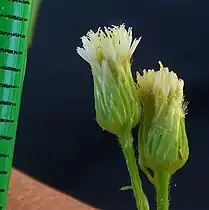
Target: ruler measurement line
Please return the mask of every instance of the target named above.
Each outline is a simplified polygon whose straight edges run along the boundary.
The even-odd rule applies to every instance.
[[[1,190],[0,188],[0,193],[2,193],[6,191],[3,187]]]
[[[16,103],[9,101],[2,101],[4,100],[0,101],[0,105],[12,106],[16,106]]]
[[[8,66],[0,66],[0,69],[3,70],[15,72],[20,72],[20,69]]]
[[[16,55],[20,55],[24,53],[22,51],[18,51],[5,48],[0,48],[0,52],[11,54]]]
[[[8,0],[9,2],[16,3],[20,3],[28,5],[30,5],[30,2],[26,0]]]
[[[0,153],[0,158],[8,158],[10,156],[8,154]]]
[[[27,37],[23,34],[18,33],[14,32],[8,32],[0,30],[0,35],[14,37],[20,38],[24,38]]]
[[[4,14],[0,13],[0,18],[4,18],[8,19],[13,20],[24,22],[28,21],[28,19],[26,18],[15,15],[8,14]]]
[[[5,118],[0,118],[0,123],[14,123],[15,121],[14,120],[10,120]]]
[[[0,83],[0,88],[4,88],[11,89],[19,88],[19,86],[15,85],[8,84],[2,83]]]
[[[1,170],[0,173],[0,175],[7,175],[8,173],[8,171]]]
[[[0,135],[0,141],[3,140],[12,140],[14,138],[10,136],[8,136]]]

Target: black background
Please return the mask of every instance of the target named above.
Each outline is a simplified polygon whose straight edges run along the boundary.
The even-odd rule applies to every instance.
[[[209,30],[209,1],[179,0],[172,1],[166,0],[148,0],[144,1],[138,0],[110,0],[102,1],[90,0],[86,1],[54,0],[44,0],[42,4],[33,45],[29,52],[28,62],[23,94],[19,125],[17,136],[14,162],[14,166],[33,177],[85,202],[104,210],[135,210],[135,202],[131,192],[119,192],[120,187],[129,184],[129,179],[124,159],[116,140],[114,136],[103,131],[99,128],[94,119],[93,88],[91,73],[88,64],[81,59],[76,53],[76,47],[81,45],[80,37],[86,34],[89,29],[96,29],[100,26],[118,25],[122,23],[133,27],[135,37],[142,36],[142,40],[135,54],[133,69],[135,71],[140,68],[158,68],[158,59],[161,61],[185,80],[185,90],[186,98],[189,102],[189,113],[187,117],[187,128],[190,147],[190,157],[188,163],[172,177],[171,192],[171,210],[208,210],[208,190],[209,186],[208,175],[209,148],[208,137],[208,90],[209,68],[208,64]],[[155,198],[153,189],[143,176],[144,188],[150,199],[151,209],[155,209]]]

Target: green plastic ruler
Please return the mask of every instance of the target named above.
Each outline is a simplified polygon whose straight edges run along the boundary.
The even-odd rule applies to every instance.
[[[28,36],[30,21],[30,17],[32,6],[32,0],[0,0],[0,210],[6,210],[6,207],[8,195],[8,189],[13,157],[16,133],[21,97],[23,83],[27,56],[28,44]]]

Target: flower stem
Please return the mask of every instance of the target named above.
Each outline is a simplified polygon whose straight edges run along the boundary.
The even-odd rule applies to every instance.
[[[130,176],[132,189],[134,194],[138,210],[149,210],[149,206],[147,198],[143,191],[142,187],[142,183],[139,174],[139,172],[135,156],[133,145],[133,138],[131,132],[127,132],[120,136],[119,138],[122,148],[124,156],[125,157],[127,166],[129,173]]]
[[[157,210],[168,210],[169,208],[169,187],[170,175],[167,171],[163,171],[161,172],[155,172],[154,174],[155,184],[157,200]]]

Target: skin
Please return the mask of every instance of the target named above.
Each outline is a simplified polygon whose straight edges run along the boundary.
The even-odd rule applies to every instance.
[[[7,210],[65,210],[69,209],[78,210],[96,210],[96,209],[86,205],[75,199],[70,197],[47,186],[38,182],[18,171],[13,169],[11,174],[10,185]]]

